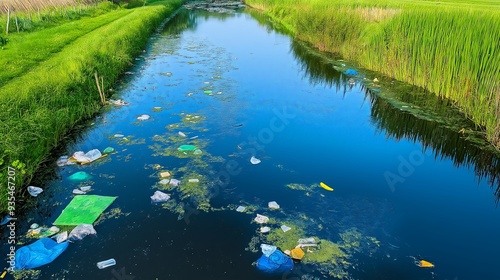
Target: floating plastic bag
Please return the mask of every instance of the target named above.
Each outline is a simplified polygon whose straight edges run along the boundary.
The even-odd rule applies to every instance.
[[[281,228],[283,231],[283,232],[287,232],[287,231],[291,230],[291,228],[285,225],[282,225]]]
[[[10,215],[6,215],[2,220],[1,219],[0,226],[3,225],[7,224],[9,222],[13,219]]]
[[[201,155],[202,153],[203,152],[199,149],[195,149],[197,150],[194,150],[193,154],[196,155]]]
[[[180,131],[179,130],[178,135],[182,137],[186,137],[186,133],[185,135],[184,133]]]
[[[15,261],[16,259],[14,270],[31,269],[39,267],[46,264],[50,263],[66,250],[69,244],[68,242],[64,242],[59,244],[55,241],[49,238],[43,238],[31,244],[20,248],[16,251],[15,256]]]
[[[154,195],[152,196],[151,197],[152,202],[155,203],[162,202],[166,202],[170,197],[169,195],[160,191],[155,191]]]
[[[61,243],[67,240],[68,236],[68,232],[66,231],[63,232],[58,234],[54,236],[57,242],[57,243]]]
[[[82,151],[76,151],[72,156],[72,158],[76,160],[77,162],[82,163],[86,163],[90,162],[90,159],[86,157],[84,152]]]
[[[261,249],[263,254],[267,257],[268,257],[277,250],[277,247],[272,245],[266,244],[261,244]]]
[[[271,230],[270,227],[264,226],[266,227],[261,227],[260,230],[261,233],[267,233]]]
[[[151,117],[149,115],[145,114],[144,114],[140,116],[136,119],[141,121],[145,120],[147,120]]]
[[[92,177],[91,175],[83,171],[79,171],[70,176],[69,177],[70,180],[78,181],[82,181],[91,179]]]
[[[84,156],[89,159],[90,162],[94,161],[102,157],[102,153],[97,149],[93,149],[86,153]]]
[[[281,251],[277,250],[269,256],[262,255],[257,261],[257,268],[263,272],[272,273],[284,273],[293,270],[293,263],[292,259],[281,252]]]
[[[75,189],[71,192],[74,194],[81,195],[81,194],[85,194],[85,192],[80,190],[81,189]]]
[[[254,221],[260,224],[266,223],[269,222],[269,218],[265,216],[258,214],[256,214],[256,219],[255,217]]]
[[[91,186],[83,186],[79,188],[81,189],[79,190],[86,192],[90,191],[91,190]]]
[[[171,179],[169,184],[175,187],[177,187],[180,183],[182,181],[180,181],[176,179]]]
[[[276,201],[272,201],[268,203],[268,207],[272,209],[279,209],[280,207],[277,203]]]
[[[242,206],[238,206],[236,210],[238,212],[244,212],[246,209],[246,207]]]
[[[39,194],[43,192],[43,189],[38,187],[32,186],[28,186],[27,191],[28,189],[29,194],[33,196],[33,197],[37,197]]]
[[[64,166],[68,164],[69,157],[67,156],[63,156],[59,157],[56,163],[57,165],[61,167],[62,166]]]
[[[158,182],[163,185],[167,185],[168,184],[170,180],[168,179],[163,179],[160,181]]]
[[[358,75],[358,72],[356,70],[352,69],[348,69],[343,73],[346,75]]]
[[[251,163],[255,165],[255,164],[259,164],[261,161],[262,160],[255,158],[253,155],[250,160]]]
[[[125,136],[122,134],[115,134],[114,137],[117,138],[121,138]]]
[[[81,224],[77,226],[70,232],[68,239],[71,241],[81,240],[87,236],[92,234],[96,234],[96,232],[94,228],[91,224]]]

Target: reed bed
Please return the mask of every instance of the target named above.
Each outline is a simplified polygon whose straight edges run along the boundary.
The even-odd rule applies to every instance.
[[[95,4],[99,2],[106,1],[104,0],[2,0],[0,7],[0,13],[7,13],[10,9],[10,11],[21,12],[37,12],[41,10],[46,10],[55,7],[65,7],[72,6],[70,7],[81,5]]]
[[[308,42],[321,50],[339,54],[349,60],[356,62],[362,67],[380,72],[388,76],[421,87],[442,97],[451,99],[462,112],[484,130],[486,138],[500,148],[500,2],[490,0],[481,0],[409,1],[353,0],[348,2],[337,0],[246,0],[247,4],[263,10],[275,21],[282,23],[297,38]]]

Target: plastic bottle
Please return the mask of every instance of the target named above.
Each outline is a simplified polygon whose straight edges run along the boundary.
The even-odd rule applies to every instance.
[[[111,266],[116,265],[116,263],[115,259],[111,258],[113,259],[110,259],[103,261],[97,263],[97,265],[99,269],[103,269],[108,267]]]

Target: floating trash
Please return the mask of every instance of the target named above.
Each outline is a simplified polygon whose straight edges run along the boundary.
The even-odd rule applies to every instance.
[[[261,244],[261,249],[263,254],[267,257],[268,257],[272,254],[277,250],[277,247],[272,245],[266,244]]]
[[[57,243],[61,243],[67,240],[68,236],[68,232],[66,231],[63,232],[58,234],[53,237],[54,238],[56,239]]]
[[[291,230],[291,228],[285,225],[282,225],[281,228],[283,231],[283,232],[287,232],[287,231]]]
[[[298,239],[298,241],[299,245],[312,244],[317,244],[316,240],[312,237],[308,238],[306,238]]]
[[[90,191],[91,187],[92,186],[83,186],[79,188],[81,189],[79,190],[86,192]]]
[[[416,260],[416,265],[423,268],[432,268],[436,266],[432,263],[424,260],[418,260],[417,262]]]
[[[71,241],[81,240],[87,236],[97,234],[97,233],[92,225],[93,224],[81,224],[77,226],[70,232],[68,239]]]
[[[195,149],[197,150],[194,150],[193,154],[196,155],[201,155],[202,153],[203,152],[199,149]]]
[[[116,106],[127,106],[131,104],[120,99],[117,100],[109,100],[108,103]],[[128,73],[132,73],[132,74],[134,73],[130,72]]]
[[[266,216],[258,214],[256,214],[256,218],[255,216],[254,221],[260,224],[266,223],[269,222],[269,218]]]
[[[113,258],[108,260],[102,261],[97,263],[97,267],[100,269],[102,269],[112,266],[116,265],[116,263],[115,258],[114,260]]]
[[[161,184],[164,185],[170,184],[169,183],[170,180],[169,179],[164,179],[158,182]]]
[[[179,130],[178,135],[182,137],[186,137],[186,133],[185,135],[184,133],[180,131]]]
[[[31,269],[39,267],[44,265],[50,263],[66,250],[69,245],[68,241],[57,245],[57,242],[49,238],[43,238],[33,243],[22,247],[17,250],[15,255],[16,259],[14,270]]]
[[[151,197],[152,202],[155,203],[162,202],[166,202],[170,197],[169,195],[160,191],[155,191],[154,195],[152,196]]]
[[[62,166],[64,166],[68,164],[69,157],[67,156],[63,156],[59,157],[56,163],[57,165],[61,167]]]
[[[114,152],[115,150],[115,149],[111,147],[108,147],[104,149],[103,152],[105,154],[109,154]]]
[[[78,189],[75,189],[71,192],[74,194],[81,195],[81,194],[85,194],[85,192]]]
[[[32,186],[28,186],[27,191],[28,189],[29,194],[33,196],[33,197],[37,197],[39,194],[43,192],[43,189],[38,187]]]
[[[260,230],[261,233],[266,233],[270,232],[271,228],[266,226],[265,227],[261,227]]]
[[[167,171],[163,172],[161,172],[160,174],[160,178],[161,177],[163,178],[168,177],[172,175]]]
[[[352,69],[348,69],[343,73],[346,75],[358,75],[358,72],[356,70]]]
[[[236,209],[237,212],[244,212],[246,209],[246,207],[242,206],[238,206]]]
[[[177,187],[180,183],[182,181],[175,179],[171,179],[169,184],[175,187]]]
[[[125,136],[122,134],[114,134],[115,139],[116,138],[121,138]]]
[[[261,162],[261,160],[256,158],[253,156],[252,156],[250,160],[251,163],[255,165],[256,164],[262,163]]]
[[[188,182],[193,183],[198,183],[199,181],[199,179],[195,179],[197,178],[193,179],[189,179]]]
[[[197,147],[193,145],[181,145],[178,149],[179,152],[184,152],[193,151],[197,149]]]
[[[304,256],[305,254],[303,250],[299,247],[291,250],[290,253],[291,258],[297,260],[301,260]]]
[[[91,175],[83,171],[79,171],[68,177],[71,180],[78,181],[82,181],[91,179],[92,177]]]
[[[33,223],[30,227],[30,229],[35,229],[39,227],[40,226],[36,223]]]
[[[272,201],[268,203],[268,207],[272,209],[278,209],[280,208],[279,203],[278,205],[276,201]]]
[[[329,186],[322,182],[320,182],[320,186],[324,189],[329,191],[333,191],[333,188],[329,187]]]
[[[145,114],[144,114],[140,116],[136,119],[141,121],[145,120],[147,120],[151,117],[149,115]]]
[[[210,90],[205,90],[204,93],[208,95],[211,95],[212,93],[212,91]]]
[[[374,77],[373,82],[379,82],[379,81],[376,77],[375,79]]]

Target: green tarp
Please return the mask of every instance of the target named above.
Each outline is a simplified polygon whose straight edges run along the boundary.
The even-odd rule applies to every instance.
[[[61,214],[56,220],[53,224],[56,225],[71,225],[88,224],[92,224],[107,207],[117,198],[115,197],[92,195],[76,195],[72,200],[67,207],[63,210]]]
[[[178,151],[183,152],[189,151],[193,151],[198,148],[197,147],[193,145],[181,145],[178,149]]]

